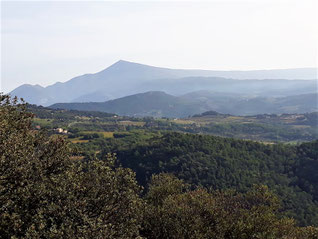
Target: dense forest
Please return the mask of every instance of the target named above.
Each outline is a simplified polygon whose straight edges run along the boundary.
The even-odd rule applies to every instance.
[[[200,186],[213,190],[235,189],[241,192],[245,192],[254,185],[265,184],[280,197],[282,204],[281,212],[296,219],[299,225],[318,225],[318,197],[317,154],[318,140],[295,145],[277,143],[276,139],[289,140],[312,140],[316,138],[315,133],[310,136],[308,129],[317,132],[317,125],[318,113],[299,114],[293,115],[286,114],[280,115],[264,115],[237,117],[226,115],[211,111],[196,115],[188,119],[179,120],[123,117],[101,112],[91,112],[48,109],[43,107],[29,106],[30,110],[40,119],[49,121],[44,123],[44,129],[61,126],[71,131],[67,136],[75,145],[79,153],[79,159],[90,160],[96,157],[103,159],[108,153],[116,153],[119,164],[136,172],[138,183],[146,187],[152,175],[164,172],[173,174],[189,183],[193,188]],[[232,136],[248,139],[259,136],[275,139],[276,143],[233,139]],[[228,136],[227,138],[211,136],[210,132],[216,135]]]
[[[267,145],[256,142],[209,136],[191,134],[173,133],[168,132],[161,135],[156,135],[149,139],[139,140],[118,138],[112,139],[102,147],[101,157],[110,152],[115,152],[121,165],[132,169],[136,172],[138,182],[145,187],[152,174],[157,174],[162,172],[171,173],[193,186],[202,186],[208,188],[221,190],[232,188],[245,193],[252,185],[265,184],[282,199],[284,213],[297,219],[300,225],[317,225],[318,221],[318,141],[302,144],[298,146],[291,146],[279,144]]]
[[[33,114],[29,112],[26,105],[5,95],[1,95],[0,102],[0,233],[3,238],[249,238],[318,238],[317,222],[318,172],[317,150],[318,140],[294,146],[279,144],[269,144],[221,137],[174,132],[137,130],[113,133],[112,137],[104,137],[98,134],[84,142],[72,144],[66,135],[59,135],[34,128]]]

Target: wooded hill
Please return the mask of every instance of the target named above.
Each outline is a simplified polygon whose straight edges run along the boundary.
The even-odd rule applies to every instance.
[[[244,193],[255,184],[265,184],[278,195],[283,204],[282,214],[297,218],[299,225],[317,225],[318,206],[317,199],[317,179],[318,140],[294,146],[268,142],[264,143],[205,135],[199,135],[194,133],[215,133],[238,137],[259,139],[264,138],[276,140],[295,140],[306,141],[306,130],[310,128],[317,131],[317,113],[288,115],[261,115],[245,117],[235,117],[214,112],[206,112],[187,119],[178,120],[122,117],[96,112],[69,111],[35,107],[31,110],[39,117],[34,123],[43,123],[44,128],[49,129],[55,125],[70,130],[66,136],[75,144],[79,151],[79,159],[84,160],[91,160],[98,156],[101,160],[109,153],[116,153],[120,164],[125,167],[131,168],[136,172],[138,182],[146,187],[152,175],[164,172],[172,173],[194,187],[199,186],[215,189],[235,189]],[[189,132],[193,134],[176,133],[170,131]],[[318,137],[313,135],[308,140],[312,140]]]
[[[222,239],[275,238],[315,239],[318,235],[318,227],[299,227],[299,225],[317,225],[317,141],[294,146],[276,144],[270,145],[249,141],[182,133],[139,130],[116,134],[111,138],[93,138],[86,143],[70,144],[65,136],[49,135],[32,127],[33,114],[27,111],[27,107],[16,99],[0,95],[0,194],[0,235],[4,238],[189,238],[218,238]],[[136,173],[138,182],[145,186],[144,191],[138,184],[135,178]],[[108,152],[117,152],[118,162],[114,155]],[[278,197],[271,192],[277,193]]]
[[[298,146],[291,146],[278,144],[266,145],[250,141],[221,138],[221,137],[176,133],[166,133],[152,136],[135,135],[124,135],[104,141],[89,142],[83,149],[89,148],[89,144],[102,145],[95,150],[101,150],[100,158],[111,152],[116,153],[120,164],[135,171],[138,182],[145,187],[152,174],[164,173],[171,173],[193,186],[202,186],[213,189],[233,189],[245,192],[254,185],[265,184],[279,196],[283,203],[283,213],[297,219],[300,225],[318,225],[318,140]]]
[[[145,117],[143,116],[159,117],[182,118],[212,110],[225,114],[242,115],[270,114],[297,113],[310,113],[318,110],[317,99],[317,93],[279,97],[270,97],[266,96],[260,97],[251,97],[239,94],[220,93],[208,92],[194,92],[180,96],[173,96],[160,91],[151,91],[149,92],[132,95],[117,99],[104,102],[72,103],[58,103],[50,106],[50,108],[61,109],[91,111],[99,111],[113,113],[120,115],[126,116]]]

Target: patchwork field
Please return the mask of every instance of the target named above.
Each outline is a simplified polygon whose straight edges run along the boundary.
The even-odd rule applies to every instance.
[[[270,115],[266,114],[262,115],[248,116],[236,116],[224,114],[220,114],[216,112],[207,112],[187,118],[177,119],[179,118],[140,118],[121,116],[99,112],[91,112],[58,110],[43,108],[32,108],[36,116],[33,120],[34,127],[48,130],[49,132],[56,133],[57,129],[61,128],[66,136],[74,143],[86,143],[96,138],[113,138],[115,132],[117,137],[122,137],[122,132],[130,132],[135,130],[148,131],[174,131],[192,133],[206,134],[244,139],[270,143],[275,142],[298,143],[318,139],[318,113]]]

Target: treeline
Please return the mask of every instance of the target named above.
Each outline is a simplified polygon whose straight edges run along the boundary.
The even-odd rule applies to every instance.
[[[27,107],[29,112],[31,112],[35,114],[38,118],[47,119],[60,119],[71,120],[75,118],[73,117],[95,117],[102,118],[106,117],[107,118],[115,116],[115,114],[103,112],[91,111],[81,111],[73,110],[53,109],[41,106],[39,106],[28,104]]]

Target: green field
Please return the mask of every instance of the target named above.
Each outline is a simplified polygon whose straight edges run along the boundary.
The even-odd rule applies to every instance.
[[[98,112],[90,112],[59,110],[32,107],[32,109],[36,116],[33,121],[34,126],[38,126],[54,133],[54,129],[61,127],[68,132],[67,136],[74,142],[86,143],[90,139],[98,137],[107,138],[113,138],[115,132],[130,132],[136,130],[159,131],[173,131],[213,135],[258,141],[270,143],[274,142],[291,143],[295,144],[318,139],[318,113],[300,114],[267,115],[245,116],[238,116],[219,114],[215,113],[211,114],[206,113],[192,117],[180,119],[170,119],[166,118],[158,119],[149,117],[145,118],[139,118],[120,116],[115,116],[110,114]]]

